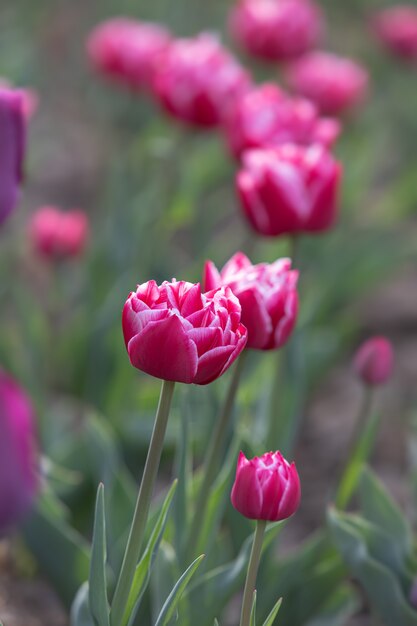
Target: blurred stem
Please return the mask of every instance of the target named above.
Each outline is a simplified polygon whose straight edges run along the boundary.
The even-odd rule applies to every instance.
[[[203,521],[205,517],[208,500],[208,493],[213,481],[218,466],[219,456],[229,424],[238,388],[246,357],[247,350],[244,350],[235,365],[224,404],[220,412],[210,439],[201,472],[203,477],[197,497],[194,509],[194,515],[190,531],[188,543],[188,553],[190,558],[194,558],[194,554],[198,544],[199,536],[203,526]]]
[[[267,522],[264,520],[258,520],[257,522],[255,534],[250,557],[248,567],[243,597],[240,622],[240,626],[249,626],[253,599],[253,594],[255,590],[257,573],[259,566],[262,549],[263,539]]]
[[[121,626],[123,617],[138,561],[140,556],[143,539],[150,507],[151,499],[160,461],[173,394],[175,383],[170,381],[163,381],[152,435],[137,500],[133,519],[123,560],[112,603],[110,617],[111,626]]]
[[[298,268],[299,263],[300,251],[300,235],[294,234],[289,237],[289,257],[292,261],[292,268]]]

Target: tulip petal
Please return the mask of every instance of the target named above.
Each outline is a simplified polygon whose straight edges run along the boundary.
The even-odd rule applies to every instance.
[[[267,344],[273,330],[271,319],[266,309],[265,303],[259,293],[254,286],[239,293],[238,295],[242,308],[242,324],[247,328],[248,334],[248,347],[259,349],[263,349]]]
[[[203,287],[205,292],[213,290],[221,286],[221,278],[220,274],[215,265],[212,261],[206,261],[204,268]]]
[[[225,370],[225,364],[229,361],[229,357],[235,352],[235,347],[232,345],[228,345],[215,348],[207,352],[198,359],[198,370],[193,382],[202,385],[210,383],[221,375]]]

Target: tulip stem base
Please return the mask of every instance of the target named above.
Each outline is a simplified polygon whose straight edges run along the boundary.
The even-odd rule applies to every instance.
[[[253,600],[253,594],[255,590],[257,574],[259,566],[262,549],[264,535],[267,522],[264,520],[258,520],[257,523],[250,557],[248,567],[243,597],[240,622],[240,626],[249,626]]]
[[[136,568],[140,555],[150,507],[153,490],[159,466],[173,394],[175,383],[170,381],[163,381],[152,435],[139,491],[132,523],[123,561],[112,602],[110,617],[111,626],[122,626],[125,610]]]

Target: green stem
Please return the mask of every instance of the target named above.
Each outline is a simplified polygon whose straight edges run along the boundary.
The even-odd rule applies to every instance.
[[[246,356],[247,350],[244,350],[235,365],[225,401],[219,415],[207,449],[202,468],[202,482],[199,489],[194,510],[194,515],[189,535],[187,550],[190,558],[194,558],[194,554],[198,544],[199,538],[206,512],[208,500],[208,493],[213,481],[217,469],[219,456],[229,424]]]
[[[240,626],[249,626],[254,592],[256,584],[256,579],[260,561],[264,534],[267,521],[258,519],[247,572],[247,573],[243,597],[240,624]]]
[[[140,554],[145,530],[149,512],[152,494],[159,466],[169,414],[175,383],[170,381],[163,381],[154,426],[138,496],[136,506],[124,557],[112,602],[110,618],[111,626],[121,626],[124,613]]]
[[[289,237],[289,257],[292,262],[292,268],[297,270],[299,264],[300,248],[300,235],[294,234]]]

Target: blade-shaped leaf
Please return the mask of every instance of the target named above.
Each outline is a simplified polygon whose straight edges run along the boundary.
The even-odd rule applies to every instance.
[[[273,626],[274,623],[280,609],[282,602],[283,598],[279,598],[270,613],[266,619],[263,624],[263,626]]]
[[[85,582],[78,591],[72,604],[70,616],[70,626],[95,626],[89,610],[89,589],[88,582]]]
[[[252,605],[250,619],[250,626],[256,626],[256,608],[257,594],[256,590],[254,590],[253,595]]]
[[[95,513],[94,527],[89,580],[89,601],[90,611],[93,617],[96,626],[109,626],[109,608],[107,596],[106,565],[106,538],[105,515],[104,490],[104,485],[101,483],[98,488]]]
[[[177,582],[167,599],[156,622],[155,626],[167,626],[169,623],[188,584],[201,562],[205,555],[201,555],[190,565]]]

